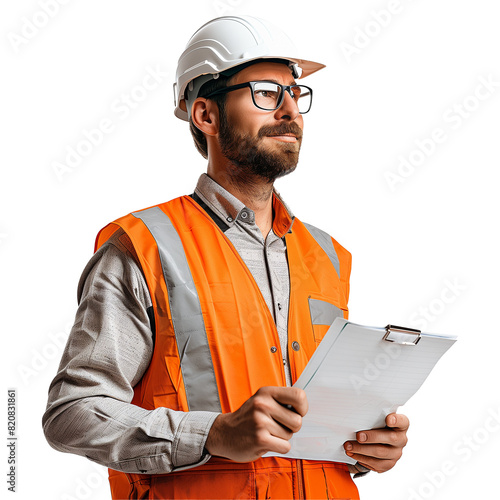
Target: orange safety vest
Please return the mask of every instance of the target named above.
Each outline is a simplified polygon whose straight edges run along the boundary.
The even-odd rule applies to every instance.
[[[96,241],[96,250],[120,227],[130,239],[144,274],[154,307],[155,329],[155,345],[150,365],[135,389],[132,403],[149,410],[161,407],[182,411],[201,411],[234,412],[262,386],[286,386],[279,339],[275,323],[266,303],[251,273],[221,228],[223,224],[197,197],[185,196],[123,217],[101,229]],[[179,498],[200,499],[214,498],[235,499],[277,498],[360,499],[346,464],[274,457],[261,458],[249,463],[238,463],[213,456],[205,465],[166,474],[133,474],[109,470],[112,499],[138,498],[161,499]],[[273,203],[274,215],[273,228],[278,237],[285,237],[290,279],[288,331],[288,350],[292,382],[297,380],[335,316],[347,317],[347,304],[351,258],[350,253],[324,232],[291,218],[279,199],[274,195]]]

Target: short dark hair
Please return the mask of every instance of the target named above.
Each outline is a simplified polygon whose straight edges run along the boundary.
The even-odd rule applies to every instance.
[[[190,129],[196,148],[201,155],[206,159],[208,158],[208,151],[206,138],[203,132],[197,128],[193,121],[191,116],[189,119]],[[220,75],[219,78],[210,80],[203,85],[199,90],[198,97],[203,97],[215,91],[227,86],[232,77],[228,76]],[[217,104],[219,110],[219,114],[224,120],[225,114],[225,103],[227,94],[215,95],[210,99]]]

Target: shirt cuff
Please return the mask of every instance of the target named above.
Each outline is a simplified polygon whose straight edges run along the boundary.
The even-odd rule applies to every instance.
[[[349,470],[350,473],[354,474],[354,478],[356,478],[364,476],[370,472],[370,469],[367,468],[362,465],[358,462],[355,463],[357,464],[348,464]]]
[[[210,430],[215,418],[220,414],[215,412],[193,411],[187,413],[180,425],[173,443],[173,450],[172,459],[173,471],[179,471],[200,466],[207,462],[211,457],[204,448]]]

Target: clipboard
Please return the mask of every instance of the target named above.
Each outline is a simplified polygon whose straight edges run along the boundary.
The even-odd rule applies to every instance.
[[[443,354],[455,343],[456,337],[424,333],[419,330],[393,325],[382,328],[359,325],[340,318],[336,318],[294,386],[304,389],[308,397],[309,409],[303,420],[302,428],[290,440],[292,448],[289,453],[283,455],[272,453],[265,455],[349,463],[354,464],[355,460],[345,454],[343,446],[345,441],[354,439],[357,431],[385,427],[385,418],[407,402],[421,386]]]

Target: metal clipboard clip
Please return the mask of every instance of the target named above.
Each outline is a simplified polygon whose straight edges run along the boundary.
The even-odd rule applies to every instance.
[[[421,332],[420,330],[403,327],[392,325],[387,325],[385,328],[386,332],[383,338],[383,340],[403,345],[416,345],[419,341],[421,337]]]

